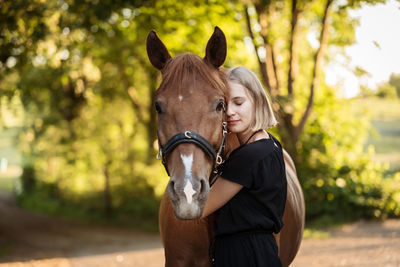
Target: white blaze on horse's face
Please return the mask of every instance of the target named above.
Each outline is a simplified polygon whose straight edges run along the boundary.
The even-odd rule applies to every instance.
[[[183,98],[182,95],[179,95],[178,97],[181,102]]]
[[[193,158],[193,154],[191,154],[188,156],[182,155],[181,153],[181,158],[185,168],[185,176],[186,184],[183,191],[184,191],[188,204],[191,204],[193,199],[193,195],[197,193],[196,192],[191,181],[192,179],[192,170]]]
[[[186,185],[184,188],[184,193],[185,193],[188,204],[191,204],[192,202],[193,195],[197,192],[194,189],[193,191],[193,186],[190,180],[187,180]]]

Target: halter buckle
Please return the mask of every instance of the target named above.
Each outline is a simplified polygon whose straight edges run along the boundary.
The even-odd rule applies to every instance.
[[[156,153],[156,158],[157,160],[161,160],[162,158],[162,153],[161,149],[159,149],[157,155]]]
[[[222,131],[224,137],[228,132],[227,127],[227,123],[228,122],[224,121],[222,123]]]
[[[223,161],[222,157],[218,154],[216,157],[216,161],[215,161],[217,165],[221,165]]]
[[[185,131],[184,135],[185,135],[186,138],[191,139],[192,137],[190,135],[191,132],[189,131]]]

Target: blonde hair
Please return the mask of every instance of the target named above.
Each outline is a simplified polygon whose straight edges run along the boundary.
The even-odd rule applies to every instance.
[[[255,119],[252,128],[254,131],[262,129],[267,129],[273,127],[277,125],[277,121],[273,111],[269,97],[264,90],[263,87],[255,74],[250,70],[243,66],[239,66],[239,67],[228,69],[227,73],[227,80],[241,85],[246,88],[253,101],[254,105],[254,109]]]

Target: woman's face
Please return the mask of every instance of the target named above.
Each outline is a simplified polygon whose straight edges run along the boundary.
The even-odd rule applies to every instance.
[[[246,133],[251,130],[252,125],[254,120],[254,106],[253,101],[247,92],[247,89],[240,84],[233,82],[229,81],[230,93],[230,97],[228,101],[227,108],[227,113],[228,129],[233,133],[242,134]]]

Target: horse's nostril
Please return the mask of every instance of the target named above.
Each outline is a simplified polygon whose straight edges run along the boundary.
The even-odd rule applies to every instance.
[[[171,200],[172,199],[178,198],[177,197],[175,186],[175,182],[171,180],[168,185],[168,189]]]
[[[205,186],[204,181],[202,178],[200,181],[200,193],[203,193],[204,189]]]
[[[209,188],[208,184],[207,184],[205,179],[201,179],[200,182],[200,196],[205,197],[205,196],[208,192]]]

